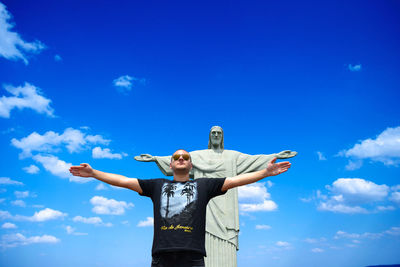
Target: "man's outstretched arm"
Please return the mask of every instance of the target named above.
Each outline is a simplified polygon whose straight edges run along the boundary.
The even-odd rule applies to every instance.
[[[269,162],[267,168],[259,171],[243,174],[237,176],[226,178],[224,183],[221,189],[223,191],[240,186],[253,183],[258,181],[266,177],[278,175],[286,171],[290,168],[291,164],[290,162],[283,162],[275,163],[277,158],[275,158]]]
[[[143,191],[139,183],[138,179],[134,178],[129,178],[121,175],[103,172],[98,170],[93,169],[88,163],[83,163],[78,166],[72,166],[69,170],[71,174],[75,176],[86,177],[92,177],[96,179],[115,186],[127,188],[137,192],[141,194]]]

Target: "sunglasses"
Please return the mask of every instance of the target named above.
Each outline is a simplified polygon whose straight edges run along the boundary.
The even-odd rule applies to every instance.
[[[174,154],[172,157],[174,161],[179,160],[179,159],[182,155],[182,158],[186,161],[190,159],[190,155],[188,154]]]

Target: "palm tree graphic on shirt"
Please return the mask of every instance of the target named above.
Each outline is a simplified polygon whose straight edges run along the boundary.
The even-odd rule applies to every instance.
[[[160,211],[162,217],[166,219],[175,218],[174,220],[182,216],[186,217],[187,212],[194,207],[193,205],[197,198],[197,184],[191,181],[184,183],[176,183],[166,182],[162,187],[162,195]]]
[[[173,183],[169,183],[165,185],[163,189],[163,195],[167,196],[167,202],[166,213],[165,217],[167,218],[168,217],[169,207],[169,203],[170,197],[173,197],[175,193],[176,185],[172,184]]]

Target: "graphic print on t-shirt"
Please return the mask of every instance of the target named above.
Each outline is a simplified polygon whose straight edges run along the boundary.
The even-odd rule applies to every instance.
[[[175,183],[167,182],[163,184],[161,194],[161,204],[160,211],[162,219],[165,225],[192,225],[192,218],[193,210],[195,209],[197,197],[197,182],[189,181],[185,183]]]

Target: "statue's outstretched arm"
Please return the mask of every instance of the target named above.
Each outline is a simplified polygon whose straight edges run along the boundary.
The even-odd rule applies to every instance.
[[[145,162],[154,162],[155,160],[155,159],[152,155],[148,154],[142,154],[138,156],[135,156],[134,158],[135,160]]]

